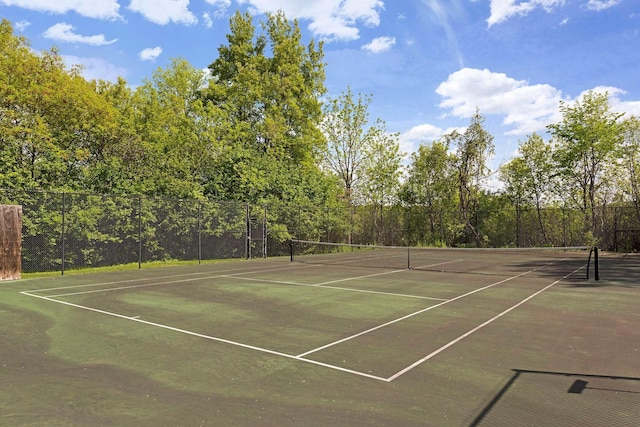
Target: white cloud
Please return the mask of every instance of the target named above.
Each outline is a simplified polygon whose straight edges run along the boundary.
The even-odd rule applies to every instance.
[[[171,22],[189,25],[196,24],[198,21],[194,14],[188,10],[189,0],[131,0],[129,7],[130,10],[142,14],[147,20],[160,25],[165,25]]]
[[[8,6],[14,6],[37,11],[63,14],[72,11],[86,17],[101,19],[115,19],[120,18],[119,11],[120,6],[117,0],[94,0],[90,1],[84,0],[0,0],[0,4]]]
[[[362,49],[368,51],[372,53],[379,53],[384,52],[390,50],[392,46],[396,44],[396,39],[393,37],[377,37],[367,44],[362,46]]]
[[[85,57],[80,57],[67,55],[63,55],[62,57],[65,63],[69,68],[75,65],[78,65],[82,67],[82,75],[88,80],[99,79],[113,82],[117,81],[118,77],[126,77],[127,70],[114,65],[101,58]]]
[[[216,8],[216,10],[213,15],[216,18],[220,18],[224,17],[228,9],[231,5],[231,0],[205,0],[207,4],[208,3]]]
[[[107,41],[103,35],[84,36],[74,33],[74,26],[64,23],[58,23],[47,29],[43,35],[46,38],[58,41],[70,43],[79,43],[97,46],[106,45],[114,43],[118,40],[116,39]]]
[[[445,133],[444,130],[436,126],[429,124],[421,124],[412,128],[405,132],[401,133],[400,138],[400,147],[403,152],[413,152],[417,151],[417,147],[422,144],[431,142],[439,139]]]
[[[147,48],[142,50],[139,54],[140,59],[144,61],[153,61],[158,58],[161,54],[162,52],[162,48],[160,47],[156,47],[152,48]]]
[[[205,0],[206,2],[207,3],[216,7],[221,8],[228,8],[231,4],[231,0]]]
[[[32,24],[31,23],[27,21],[21,20],[23,21],[16,22],[14,25],[16,30],[20,32],[22,32],[28,27]]]
[[[468,118],[474,114],[477,107],[481,114],[489,114],[504,115],[503,124],[513,127],[506,133],[512,135],[523,135],[542,130],[549,124],[560,119],[558,107],[562,96],[561,91],[549,85],[543,84],[531,85],[525,81],[513,79],[502,73],[497,73],[486,70],[464,68],[448,76],[447,80],[439,85],[435,92],[444,97],[439,107],[447,109],[455,116]]]
[[[330,40],[355,40],[359,38],[358,24],[368,27],[377,27],[380,23],[380,12],[384,7],[383,0],[309,0],[305,1],[295,0],[238,0],[238,4],[248,4],[260,13],[282,10],[289,19],[297,19],[310,21],[308,28],[314,35]]]
[[[587,7],[590,10],[600,11],[606,9],[610,8],[619,4],[621,0],[589,0]]]
[[[560,6],[564,4],[566,0],[531,0],[527,1],[507,0],[491,0],[490,9],[491,14],[487,21],[489,27],[495,24],[501,23],[516,15],[525,15],[537,8],[541,7],[548,12],[552,11],[554,7]]]
[[[456,130],[460,132],[464,132],[465,128],[451,128],[445,129],[429,124],[421,124],[411,128],[407,131],[401,133],[399,139],[401,151],[408,153],[412,153],[417,151],[419,146],[423,144],[427,144],[441,139],[443,136]]]
[[[561,100],[570,103],[582,98],[588,91],[587,89],[573,100],[563,96],[560,90],[546,84],[531,85],[525,81],[513,79],[502,73],[497,73],[486,70],[464,68],[450,75],[447,80],[439,85],[436,92],[444,98],[439,107],[449,110],[453,116],[464,118],[472,117],[477,108],[483,116],[488,114],[505,116],[502,123],[510,128],[505,135],[523,135],[546,130],[546,125],[563,120],[559,108]],[[626,101],[621,98],[627,93],[620,88],[604,86],[600,86],[589,90],[600,93],[608,93],[611,111],[626,113],[624,117],[633,116],[640,116],[640,101]]]
[[[213,24],[213,21],[209,13],[203,13],[203,18],[204,24],[206,28],[212,28]]]

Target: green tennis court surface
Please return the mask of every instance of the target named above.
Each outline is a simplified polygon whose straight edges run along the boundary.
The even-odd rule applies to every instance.
[[[423,270],[384,264],[397,254],[359,253],[340,257],[336,265],[325,265],[333,256],[293,262],[283,258],[32,279],[0,283],[0,378],[0,425],[122,426],[341,425],[634,425],[640,415],[640,257],[603,254],[600,260],[601,281],[586,280],[586,257],[578,251],[551,255],[463,252],[432,262],[434,255],[416,259]],[[440,263],[456,265],[455,269],[430,266]],[[370,267],[357,266],[365,259],[373,262]]]

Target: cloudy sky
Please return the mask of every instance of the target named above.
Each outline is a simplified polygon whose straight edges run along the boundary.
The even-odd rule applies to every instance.
[[[37,51],[57,46],[69,64],[83,64],[85,77],[114,80],[121,75],[134,87],[150,76],[154,69],[167,66],[171,58],[184,57],[195,67],[204,68],[217,57],[217,48],[226,42],[230,16],[237,10],[250,10],[258,19],[267,11],[283,10],[288,18],[298,18],[306,40],[324,40],[329,94],[335,96],[350,86],[355,93],[372,94],[371,117],[385,120],[389,131],[400,132],[403,151],[412,153],[420,143],[438,139],[445,131],[466,126],[477,107],[487,119],[487,129],[495,136],[496,156],[491,165],[496,167],[514,155],[518,142],[533,132],[544,133],[547,124],[559,121],[558,106],[560,101],[572,102],[589,90],[609,91],[613,108],[640,117],[640,1],[634,0],[223,0],[0,0],[0,16],[13,22],[16,32],[27,37]]]

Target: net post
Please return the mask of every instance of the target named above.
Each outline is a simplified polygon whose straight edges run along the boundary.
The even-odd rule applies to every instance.
[[[65,241],[66,235],[66,194],[63,190],[62,195],[62,201],[61,224],[61,275],[64,275],[65,271],[65,263],[66,239]]]
[[[294,257],[293,240],[289,240],[289,244],[290,258],[290,262],[292,262],[294,261]]]

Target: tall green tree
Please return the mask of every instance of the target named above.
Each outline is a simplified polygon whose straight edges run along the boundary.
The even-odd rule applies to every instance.
[[[639,222],[640,220],[640,120],[636,117],[629,117],[622,124],[622,140],[617,153],[617,157],[621,160],[620,169],[620,174],[615,174],[619,178],[616,186],[620,189],[623,201],[630,200],[633,204]]]
[[[493,137],[484,127],[485,118],[477,111],[472,117],[469,125],[463,133],[455,131],[445,136],[448,142],[455,150],[455,160],[454,165],[457,172],[457,180],[460,220],[468,234],[472,235],[478,244],[483,240],[472,221],[474,212],[477,211],[482,182],[486,179],[489,174],[490,170],[487,164],[494,152]]]
[[[3,172],[19,185],[45,188],[92,189],[86,178],[87,173],[102,160],[105,148],[115,140],[117,125],[117,111],[95,90],[95,86],[81,77],[79,68],[67,69],[62,59],[56,50],[33,53],[26,39],[14,35],[12,25],[4,19],[0,25],[0,122],[2,143]]]
[[[505,184],[505,192],[515,205],[519,221],[520,209],[533,206],[536,211],[537,220],[542,236],[542,243],[547,243],[546,228],[542,215],[545,198],[552,198],[554,166],[552,160],[552,146],[535,132],[519,144],[519,155],[500,168],[500,178]]]
[[[400,183],[400,178],[402,175],[402,162],[404,155],[400,150],[399,139],[399,134],[395,133],[387,133],[384,127],[379,127],[371,142],[363,171],[363,185],[360,191],[360,195],[365,203],[371,204],[379,206],[390,205],[397,201]]]
[[[455,157],[449,150],[447,139],[444,139],[427,144],[421,144],[416,152],[411,155],[411,159],[408,169],[407,176],[400,194],[401,201],[414,209],[419,206],[426,210],[417,218],[411,218],[411,228],[418,231],[420,241],[414,243],[433,245],[438,244],[452,244],[451,238],[448,227],[452,224],[456,224],[457,190],[457,181],[454,166]]]
[[[262,32],[258,34],[251,15],[237,12],[231,19],[227,43],[218,49],[219,56],[209,67],[212,77],[208,87],[202,91],[203,96],[225,112],[230,128],[223,138],[229,149],[219,166],[224,173],[217,194],[225,198],[255,201],[281,198],[290,192],[282,192],[281,186],[271,185],[282,177],[282,173],[292,173],[302,167],[308,172],[318,175],[317,158],[324,142],[318,127],[322,112],[319,98],[325,92],[322,44],[317,45],[312,41],[306,47],[302,45],[298,22],[289,22],[281,12],[267,15],[267,21],[262,24]]]
[[[358,198],[358,189],[364,182],[366,175],[365,171],[375,143],[385,132],[384,123],[379,119],[370,127],[368,107],[371,101],[371,96],[358,95],[356,100],[350,88],[335,98],[328,100],[324,107],[324,118],[320,127],[326,138],[327,146],[323,162],[326,168],[338,177],[342,184],[345,198],[348,204],[352,204]]]
[[[135,110],[135,129],[141,140],[142,148],[145,152],[146,164],[137,172],[144,178],[144,182],[140,182],[142,192],[180,197],[201,197],[205,188],[216,174],[215,165],[224,148],[221,139],[222,132],[227,129],[226,118],[221,109],[200,96],[200,90],[206,83],[205,73],[195,68],[183,59],[174,59],[166,69],[159,68],[153,74],[152,78],[139,87],[134,94]]]
[[[607,171],[612,162],[615,153],[621,139],[621,126],[619,121],[623,114],[612,112],[608,100],[608,94],[590,91],[582,98],[574,103],[560,102],[562,121],[547,127],[557,142],[554,157],[558,173],[571,189],[578,208],[583,212],[585,219],[585,227],[594,233],[596,226],[596,217],[594,210],[598,203],[604,201],[601,197],[605,187],[609,182]]]

